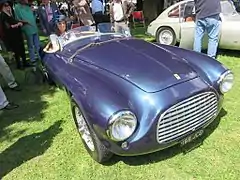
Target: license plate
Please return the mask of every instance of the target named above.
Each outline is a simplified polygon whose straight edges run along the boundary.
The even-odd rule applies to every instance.
[[[199,137],[203,135],[204,131],[205,130],[200,130],[194,133],[189,136],[188,136],[181,141],[180,143],[182,146],[187,144],[191,142]]]

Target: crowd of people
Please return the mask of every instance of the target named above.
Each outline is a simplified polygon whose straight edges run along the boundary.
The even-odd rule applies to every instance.
[[[72,24],[79,23],[80,25],[91,26],[95,26],[99,23],[106,21],[105,16],[107,13],[109,16],[109,21],[112,25],[112,30],[116,32],[128,31],[130,34],[129,23],[129,18],[134,10],[135,9],[136,1],[130,0],[113,0],[105,2],[104,0],[79,0],[67,1],[67,5],[68,7],[63,10],[61,8],[56,2],[50,2],[50,0],[42,0],[37,10],[37,15],[39,19],[40,29],[38,27],[36,20],[36,13],[32,7],[32,4],[27,1],[29,0],[19,0],[16,2],[9,0],[0,0],[0,29],[1,49],[9,54],[9,58],[14,54],[17,69],[35,66],[40,57],[41,44],[39,38],[39,32],[42,32],[45,36],[49,36],[54,33],[59,36],[64,33],[70,28]],[[201,52],[203,35],[207,32],[209,38],[208,47],[208,55],[213,58],[216,58],[218,43],[218,38],[220,31],[221,18],[220,15],[221,11],[220,0],[195,0],[195,5],[196,21],[195,36],[193,48],[196,51]],[[6,82],[11,90],[19,91],[21,90],[16,81],[8,65],[0,53],[0,72]],[[0,85],[0,109],[13,109],[19,106],[13,103],[9,103]],[[27,61],[24,43],[24,39],[26,39],[30,61]],[[45,48],[49,48],[48,44]]]
[[[106,21],[105,15],[109,14],[109,21],[112,25],[112,30],[116,32],[128,31],[130,34],[129,23],[129,18],[133,10],[134,10],[136,1],[128,0],[111,0],[110,2],[106,2],[103,0],[80,0],[67,1],[68,8],[64,10],[60,9],[61,7],[54,1],[46,0],[42,0],[36,11],[33,7],[33,4],[27,0],[19,0],[15,1],[11,0],[0,0],[0,42],[2,51],[5,51],[11,58],[13,53],[16,64],[16,68],[20,70],[30,67],[36,67],[37,61],[41,60],[40,52],[42,48],[39,36],[39,32],[41,32],[46,36],[53,34],[61,35],[63,33],[73,24],[78,23],[85,26],[95,26],[99,23]],[[2,55],[0,53],[0,72],[3,78],[7,83],[10,89],[16,91],[21,91],[21,90],[14,77],[11,70]],[[10,110],[18,107],[18,105],[9,102],[0,85],[0,109]],[[27,60],[27,56],[25,50],[24,40],[26,39],[30,62]],[[39,26],[38,26],[36,17],[39,17]],[[107,3],[109,8],[106,8]]]

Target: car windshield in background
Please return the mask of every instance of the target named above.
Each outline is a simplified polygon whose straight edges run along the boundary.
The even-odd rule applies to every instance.
[[[222,14],[225,15],[232,15],[237,14],[237,12],[233,4],[228,1],[223,1],[222,3],[221,1]]]

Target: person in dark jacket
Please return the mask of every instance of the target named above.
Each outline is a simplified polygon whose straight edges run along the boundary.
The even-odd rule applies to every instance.
[[[27,67],[31,66],[27,63],[26,58],[24,43],[23,34],[22,36],[21,28],[24,24],[23,22],[19,21],[16,19],[14,14],[10,5],[10,2],[6,1],[1,1],[0,6],[1,11],[0,18],[1,26],[2,24],[2,29],[4,34],[3,41],[6,47],[7,51],[11,51],[14,52],[17,65],[18,70],[19,69],[22,69],[23,67]]]
[[[195,2],[196,21],[195,36],[194,43],[194,47],[193,49],[198,52],[201,52],[202,48],[202,40],[205,33],[206,31],[208,35],[208,50],[207,52],[208,56],[213,57],[211,58],[216,58],[217,50],[219,39],[220,28],[221,24],[221,20],[220,16],[221,10],[220,0],[194,0]]]
[[[48,36],[52,33],[54,32],[54,22],[56,17],[60,15],[61,15],[61,13],[55,2],[51,2],[48,0],[41,0],[42,2],[43,3],[39,6],[38,11],[39,19],[41,27],[42,30],[45,35]]]

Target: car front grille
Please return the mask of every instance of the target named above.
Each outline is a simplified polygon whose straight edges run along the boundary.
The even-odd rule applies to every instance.
[[[179,103],[171,107],[162,114],[158,122],[157,129],[157,139],[158,143],[168,143],[177,139],[185,135],[190,132],[203,126],[209,122],[217,113],[218,106],[218,102],[216,94],[212,92],[203,92],[205,93],[198,94],[182,101]]]

